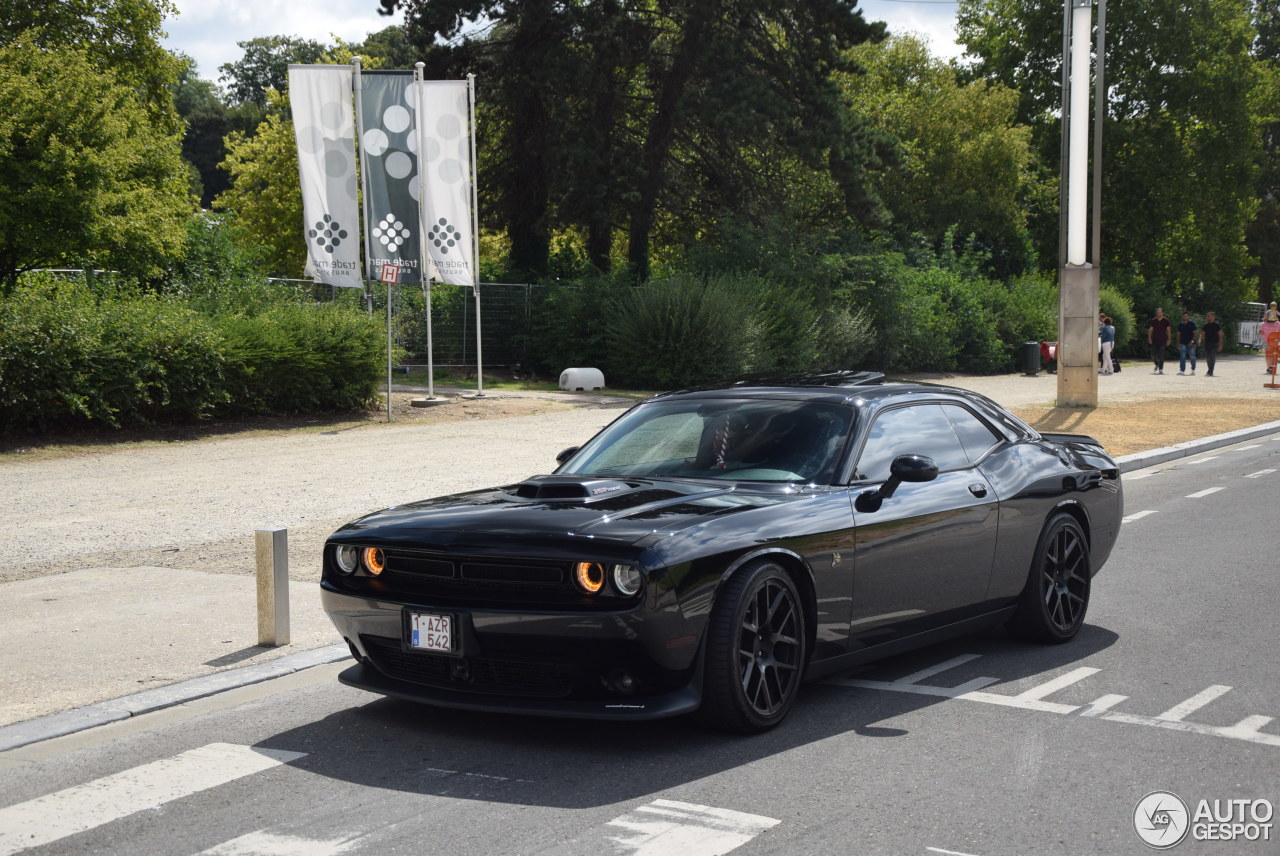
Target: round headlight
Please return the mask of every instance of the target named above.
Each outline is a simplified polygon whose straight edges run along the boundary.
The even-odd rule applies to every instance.
[[[604,566],[598,563],[580,562],[575,565],[575,580],[580,589],[589,594],[596,594],[602,589],[605,581],[605,571]]]
[[[357,568],[359,557],[359,551],[357,547],[346,545],[340,545],[335,548],[334,555],[337,568],[342,574],[352,574]]]
[[[375,576],[379,575],[385,568],[385,557],[383,551],[378,548],[365,548],[362,552],[362,561],[367,572]]]
[[[641,574],[637,569],[629,565],[615,564],[611,570],[613,585],[620,595],[632,596],[639,592],[641,584]]]

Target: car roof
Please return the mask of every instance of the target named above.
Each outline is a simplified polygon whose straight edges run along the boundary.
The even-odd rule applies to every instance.
[[[705,398],[776,398],[799,399],[837,403],[851,403],[857,400],[868,403],[894,398],[924,395],[946,395],[974,398],[975,394],[967,390],[938,384],[887,380],[881,372],[841,370],[824,372],[756,374],[657,395],[654,400]]]
[[[823,372],[757,374],[699,387],[658,394],[649,401],[664,401],[719,399],[775,399],[810,401],[851,406],[861,411],[874,413],[885,407],[911,400],[940,400],[965,401],[1019,436],[1036,437],[1038,432],[1002,406],[982,394],[964,388],[919,381],[893,381],[878,372],[844,370]]]

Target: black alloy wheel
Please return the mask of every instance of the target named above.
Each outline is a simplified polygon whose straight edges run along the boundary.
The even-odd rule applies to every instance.
[[[1026,639],[1054,643],[1066,642],[1075,636],[1083,624],[1091,589],[1091,575],[1088,541],[1077,520],[1068,514],[1060,514],[1050,519],[1040,537],[1026,586],[1020,597],[1017,610],[1008,625],[1012,633]]]
[[[723,586],[709,621],[703,698],[700,716],[714,727],[741,733],[764,731],[782,721],[795,699],[805,668],[807,648],[804,608],[794,582],[781,566],[767,558],[744,565]]]

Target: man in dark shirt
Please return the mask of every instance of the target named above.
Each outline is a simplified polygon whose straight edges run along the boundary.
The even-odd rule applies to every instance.
[[[1163,370],[1165,350],[1170,341],[1169,337],[1171,324],[1165,316],[1162,308],[1156,308],[1155,315],[1148,323],[1148,341],[1152,358],[1155,366],[1153,374],[1163,374]]]
[[[1211,311],[1206,314],[1206,323],[1200,330],[1200,340],[1204,349],[1207,366],[1206,376],[1214,376],[1214,371],[1217,353],[1221,350],[1223,342],[1223,330],[1221,325],[1217,322],[1215,313]]]
[[[1197,325],[1191,320],[1190,313],[1183,311],[1182,319],[1177,328],[1178,336],[1178,343],[1180,362],[1178,375],[1186,375],[1186,366],[1189,357],[1191,368],[1190,374],[1194,376],[1196,369],[1196,337]]]

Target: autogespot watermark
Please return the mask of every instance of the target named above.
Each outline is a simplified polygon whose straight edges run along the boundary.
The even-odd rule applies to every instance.
[[[1155,791],[1144,796],[1135,807],[1133,818],[1135,831],[1144,843],[1155,849],[1168,849],[1176,846],[1189,836],[1194,840],[1234,842],[1243,840],[1253,842],[1272,841],[1273,804],[1267,799],[1200,799],[1193,810],[1177,795],[1167,791]]]

